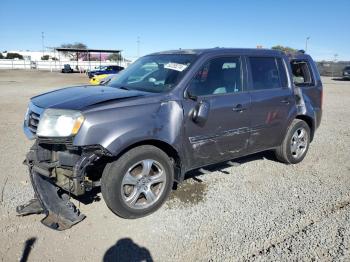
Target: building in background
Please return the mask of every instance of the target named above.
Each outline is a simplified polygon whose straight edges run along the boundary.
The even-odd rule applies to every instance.
[[[74,55],[74,53],[59,52],[56,50],[43,52],[41,51],[19,50],[11,50],[1,53],[3,58],[0,58],[0,69],[31,69],[55,71],[61,71],[61,70],[65,64],[69,64],[74,70],[83,71],[92,70],[99,66],[117,65],[125,68],[133,61],[123,58],[120,53],[120,59],[114,60],[108,60],[111,54],[107,52],[105,53],[90,52],[90,56],[86,56],[83,51],[81,55]],[[14,53],[24,56],[11,59],[7,59],[7,54]]]

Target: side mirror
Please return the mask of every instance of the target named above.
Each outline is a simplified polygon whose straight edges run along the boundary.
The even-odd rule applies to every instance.
[[[206,101],[200,101],[195,107],[192,113],[192,120],[196,123],[201,126],[203,126],[207,120],[209,116],[210,108],[210,104]]]

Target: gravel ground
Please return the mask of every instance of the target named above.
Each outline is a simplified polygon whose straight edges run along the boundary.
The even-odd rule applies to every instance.
[[[167,261],[245,261],[264,261],[268,260],[281,261],[299,260],[350,261],[350,82],[340,81],[324,78],[324,113],[322,122],[307,156],[301,164],[287,166],[276,161],[270,151],[237,160],[235,166],[219,165],[211,168],[204,174],[198,171],[188,175],[188,179],[173,192],[165,205],[154,214],[137,220],[125,220],[115,216],[108,209],[103,200],[87,205],[80,204],[80,209],[88,216],[83,222],[64,232],[56,232],[45,227],[39,222],[43,215],[16,217],[15,207],[32,197],[32,190],[28,180],[26,167],[21,164],[31,143],[22,133],[21,126],[28,99],[32,96],[53,88],[88,82],[84,75],[23,71],[10,71],[0,70],[0,156],[0,179],[1,195],[0,218],[0,256],[3,261],[17,261],[22,257],[32,261],[140,261],[144,260]]]

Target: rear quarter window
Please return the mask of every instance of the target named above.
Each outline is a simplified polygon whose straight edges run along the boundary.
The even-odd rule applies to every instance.
[[[314,79],[312,74],[311,67],[309,62],[305,60],[293,60],[291,61],[291,65],[293,76],[293,81],[295,85],[300,86],[313,86],[314,84]]]

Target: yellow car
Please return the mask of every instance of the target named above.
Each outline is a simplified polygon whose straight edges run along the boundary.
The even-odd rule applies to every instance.
[[[97,75],[93,76],[90,80],[90,84],[95,85],[99,85],[102,80],[111,75],[109,74],[100,74],[102,75]]]

